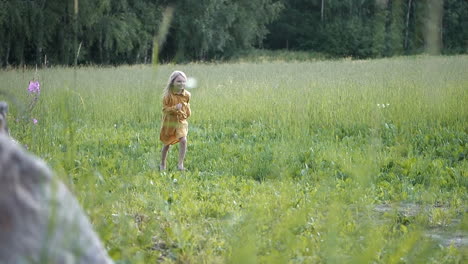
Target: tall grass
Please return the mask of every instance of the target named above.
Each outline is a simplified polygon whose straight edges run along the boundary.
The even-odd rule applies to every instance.
[[[87,67],[78,69],[76,87],[73,81],[73,69],[51,68],[39,70],[42,92],[39,102],[32,113],[26,113],[21,105],[27,103],[26,88],[35,71],[0,71],[1,88],[14,96],[20,104],[11,103],[10,128],[12,136],[45,160],[73,190],[86,209],[113,258],[119,263],[283,263],[287,262],[310,263],[459,263],[466,259],[466,244],[434,239],[427,230],[446,230],[449,238],[460,237],[466,241],[466,225],[468,117],[468,56],[450,57],[417,57],[359,61],[286,62],[162,65],[155,70],[149,66],[124,66],[116,68]],[[192,110],[186,164],[188,172],[176,172],[177,147],[173,148],[168,158],[169,171],[161,173],[157,170],[161,145],[158,139],[161,115],[161,94],[170,72],[177,68],[198,79],[198,87],[192,90]],[[409,211],[401,210],[408,203],[416,208]],[[385,213],[375,209],[380,206],[389,206]],[[32,116],[40,122],[36,126],[29,121]]]

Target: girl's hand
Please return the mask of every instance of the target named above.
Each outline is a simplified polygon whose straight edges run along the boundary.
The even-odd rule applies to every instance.
[[[182,108],[182,104],[180,103],[176,105],[176,109],[179,110],[183,109]]]

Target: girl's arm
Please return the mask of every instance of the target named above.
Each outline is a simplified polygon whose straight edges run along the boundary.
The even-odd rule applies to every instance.
[[[190,117],[191,114],[190,103],[186,103],[186,108],[185,106],[186,112],[185,110],[186,114],[186,118]]]
[[[181,111],[177,109],[175,105],[173,106],[172,107],[170,98],[167,97],[163,99],[163,105],[162,109],[164,113],[171,114],[176,114],[180,112]]]
[[[191,97],[191,95],[188,91],[187,93],[187,103],[185,105],[185,118],[191,117],[189,116],[191,115],[190,102],[189,104]]]
[[[182,109],[181,107],[181,112],[179,114],[182,119],[187,119],[191,114],[190,103],[189,103],[191,98],[191,94],[188,92],[186,92],[187,96],[187,102],[182,103],[183,105]]]
[[[179,120],[184,120],[188,118],[189,117],[191,113],[190,108],[190,104],[188,103],[180,103],[182,104],[182,108],[179,110],[177,110],[177,115],[179,118]]]

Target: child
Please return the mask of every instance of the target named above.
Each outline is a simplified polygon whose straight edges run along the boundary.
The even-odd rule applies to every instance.
[[[166,170],[166,160],[168,151],[171,145],[180,142],[178,166],[177,165],[178,170],[184,170],[184,162],[187,146],[187,141],[188,125],[187,118],[189,118],[191,114],[190,105],[189,103],[191,95],[188,91],[185,90],[185,86],[187,79],[185,73],[178,71],[174,71],[170,76],[168,83],[163,93],[163,121],[160,134],[160,139],[163,143],[161,163],[160,166],[160,170]]]

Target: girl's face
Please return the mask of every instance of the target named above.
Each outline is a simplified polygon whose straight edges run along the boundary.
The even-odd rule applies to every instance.
[[[174,91],[179,92],[185,89],[186,80],[185,79],[183,76],[180,75],[176,77],[173,82]]]

